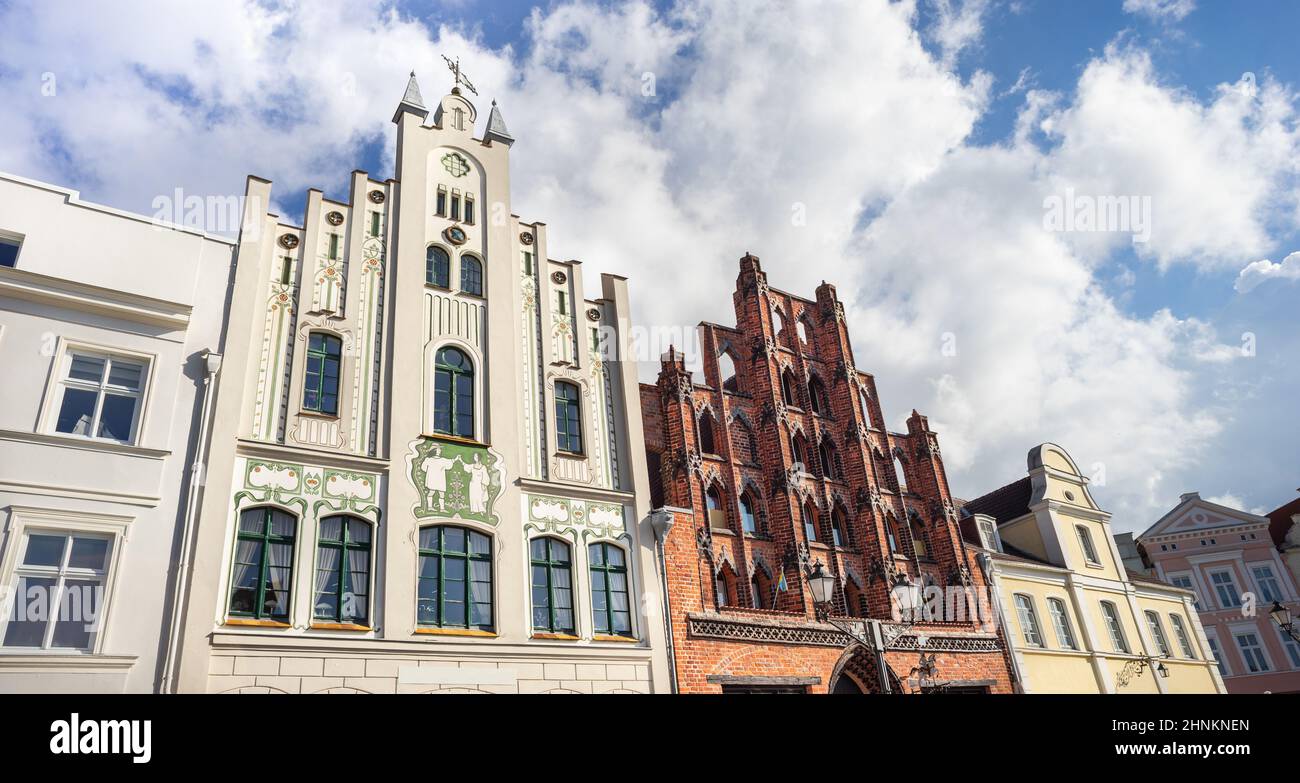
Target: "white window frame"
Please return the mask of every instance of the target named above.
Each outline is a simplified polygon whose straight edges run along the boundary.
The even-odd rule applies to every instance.
[[[1183,656],[1192,660],[1198,660],[1191,638],[1188,624],[1180,614],[1170,612],[1171,628],[1174,638]]]
[[[1102,566],[1099,553],[1093,540],[1090,530],[1085,525],[1077,524],[1075,526],[1076,536],[1079,542],[1086,564],[1092,566]]]
[[[1228,677],[1232,676],[1232,670],[1226,655],[1216,634],[1210,629],[1206,629],[1206,638],[1208,646],[1208,651],[1211,657],[1211,661],[1216,664],[1221,677]]]
[[[1022,640],[1025,645],[1037,649],[1047,649],[1041,626],[1038,620],[1036,609],[1032,596],[1024,593],[1014,593],[1013,600],[1017,613],[1017,617],[1020,627]],[[1031,639],[1031,630],[1037,641]],[[1021,602],[1022,598],[1026,602],[1023,606]]]
[[[1198,611],[1202,609],[1204,604],[1204,600],[1201,595],[1194,573],[1191,571],[1166,572],[1166,577],[1169,582],[1175,586],[1189,591],[1193,594],[1194,604]],[[1179,585],[1176,580],[1185,578],[1188,582],[1188,586]]]
[[[1267,646],[1257,626],[1244,627],[1239,630],[1229,629],[1242,659],[1246,674],[1269,674],[1277,671],[1268,653]],[[1259,652],[1265,663],[1265,668],[1261,671],[1252,671],[1251,660],[1246,651],[1246,647],[1242,643],[1240,635],[1250,634],[1256,637],[1255,647]]]
[[[1300,642],[1298,642],[1288,634],[1286,630],[1278,626],[1272,625],[1279,632],[1279,640],[1282,646],[1287,659],[1291,666],[1292,670],[1300,670]]]
[[[977,528],[980,536],[981,542],[985,548],[1002,553],[1003,549],[996,521],[991,519],[982,519],[977,522]]]
[[[1049,613],[1053,621],[1055,634],[1062,649],[1078,651],[1079,647],[1070,619],[1068,609],[1064,600],[1058,597],[1049,597],[1047,601]]]
[[[7,231],[0,230],[0,242],[14,246],[18,249],[15,255],[13,266],[8,268],[18,268],[18,263],[22,255],[23,246],[26,238],[24,234],[19,234]]]
[[[1174,657],[1158,611],[1146,608],[1143,612],[1152,637],[1152,641],[1161,657],[1170,658]]]
[[[1206,569],[1207,581],[1214,595],[1215,602],[1222,609],[1233,609],[1241,606],[1241,591],[1236,582],[1236,575],[1230,566]],[[1219,589],[1221,585],[1215,581],[1215,575],[1227,574],[1233,594],[1237,597],[1235,603],[1225,603]]]
[[[96,631],[90,648],[62,648],[0,647],[0,655],[81,656],[102,655],[108,640],[119,568],[127,545],[132,517],[36,507],[9,506],[9,517],[4,533],[4,547],[0,562],[0,584],[9,593],[15,586],[19,572],[28,572],[20,563],[30,534],[48,532],[70,536],[81,535],[109,538],[111,547],[103,574],[104,586],[98,621],[100,626]],[[0,602],[0,644],[4,639],[11,614],[9,600],[16,597],[11,594]]]
[[[1260,604],[1270,604],[1274,601],[1284,601],[1285,597],[1282,586],[1282,582],[1275,571],[1271,562],[1265,561],[1245,563],[1245,569],[1248,573],[1256,589]],[[1258,568],[1267,570],[1267,579],[1272,581],[1275,594],[1270,597],[1266,596],[1261,577],[1254,571]]]
[[[60,337],[57,342],[45,392],[40,431],[53,436],[113,445],[138,447],[146,430],[152,386],[158,359],[157,355]],[[66,388],[92,390],[90,382],[69,381],[68,374],[73,356],[78,354],[104,359],[110,362],[115,358],[143,365],[140,388],[135,395],[137,405],[129,439],[121,441],[111,438],[99,437],[94,434],[106,390],[111,388],[114,393],[121,394],[122,390],[107,386],[107,378],[111,370],[107,365],[97,390],[96,415],[92,421],[90,434],[82,435],[55,431]]]
[[[1112,601],[1104,600],[1099,602],[1099,610],[1108,629],[1115,652],[1122,654],[1132,654],[1132,648],[1125,633],[1117,604]],[[1107,606],[1113,611],[1108,613]]]

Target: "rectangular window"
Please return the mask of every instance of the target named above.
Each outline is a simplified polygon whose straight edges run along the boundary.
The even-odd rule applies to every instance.
[[[63,368],[58,390],[57,415],[54,425],[55,432],[129,444],[135,442],[149,364],[145,360],[72,349],[63,356]]]
[[[1127,654],[1131,652],[1130,648],[1127,642],[1116,605],[1108,601],[1103,601],[1100,605],[1102,613],[1109,631],[1115,651]]]
[[[473,198],[467,194],[465,198],[465,204],[464,208],[465,212],[465,217],[464,222],[467,224],[473,224],[475,220],[475,216],[474,212],[475,202]]]
[[[1048,598],[1049,611],[1051,615],[1058,640],[1063,649],[1077,650],[1078,648],[1073,635],[1066,607],[1063,601],[1057,598]]]
[[[1270,603],[1282,600],[1282,592],[1270,565],[1264,564],[1250,564],[1251,572],[1260,591],[1260,598],[1263,603]]]
[[[1280,640],[1290,660],[1292,668],[1300,671],[1300,644],[1288,634],[1286,630],[1279,627]]]
[[[460,221],[460,198],[459,194],[453,192],[451,199],[451,204],[450,219],[454,221]]]
[[[593,623],[596,634],[632,637],[632,633],[627,570],[624,551],[616,545],[605,543],[597,543],[589,546],[589,565],[591,580]]]
[[[575,454],[583,453],[581,425],[580,392],[576,385],[566,382],[557,382],[554,389],[557,447],[562,451]]]
[[[259,507],[243,511],[240,516],[231,582],[229,614],[234,617],[241,617],[285,623],[289,622],[292,593],[296,519],[293,515],[274,507]]]
[[[379,237],[380,233],[380,221],[381,217],[379,211],[372,211],[370,214],[370,235],[373,237]]]
[[[558,292],[558,313],[561,315],[567,315],[567,296],[565,292]]]
[[[1233,634],[1239,649],[1250,673],[1261,673],[1271,671],[1260,641],[1256,634],[1252,632]]]
[[[280,280],[281,285],[289,285],[292,278],[292,257],[288,256],[282,257],[282,262]]]
[[[572,591],[570,545],[557,539],[544,537],[531,540],[530,544],[531,586],[534,631],[572,635],[575,631]]]
[[[370,525],[363,520],[346,516],[331,516],[320,520],[313,618],[322,621],[358,625],[369,625],[368,608],[371,540]]]
[[[1214,660],[1221,676],[1229,676],[1229,672],[1227,668],[1222,654],[1219,648],[1217,641],[1214,637],[1207,637],[1208,644]]]
[[[531,277],[533,273],[533,254],[528,251],[522,251],[523,269],[523,275]]]
[[[419,580],[417,600],[417,620],[420,625],[447,628],[458,628],[491,631],[493,627],[491,539],[485,535],[465,528],[449,526],[434,526],[421,529],[419,540]]]
[[[1171,654],[1167,639],[1159,616],[1155,611],[1148,610],[1144,612],[1147,621],[1155,643],[1162,656],[1169,657]]]
[[[341,341],[338,337],[320,332],[312,332],[309,337],[304,380],[303,409],[329,415],[338,415],[338,397],[341,357]]]
[[[1175,614],[1171,614],[1170,617],[1173,630],[1180,649],[1184,657],[1191,659],[1196,659],[1196,657],[1186,625],[1180,615]]]
[[[1023,637],[1026,645],[1041,648],[1045,646],[1032,600],[1028,595],[1019,594],[1015,596],[1015,603]]]
[[[1090,532],[1087,528],[1082,525],[1076,525],[1076,532],[1085,558],[1088,563],[1094,565],[1100,565],[1101,563]]]
[[[987,549],[999,552],[1002,552],[1002,548],[999,535],[996,528],[996,523],[991,520],[983,519],[979,521],[978,527],[982,545]]]
[[[436,199],[436,215],[446,217],[446,209],[447,193],[445,189],[440,187],[437,192]]]
[[[0,267],[16,267],[16,261],[23,241],[22,237],[6,234],[0,234]]]
[[[1194,605],[1199,611],[1200,605],[1199,596],[1193,582],[1191,577],[1187,575],[1171,575],[1170,582],[1176,586],[1189,591],[1193,593],[1194,597]]]
[[[338,234],[334,233],[329,233],[329,245],[328,258],[332,260],[338,259],[339,247],[339,242],[340,238]]]
[[[10,586],[14,597],[13,607],[0,618],[3,629],[1,647],[38,650],[93,650],[106,606],[107,577],[115,540],[113,535],[29,528],[21,538],[20,557]]]
[[[1234,608],[1240,606],[1241,601],[1240,594],[1230,570],[1211,571],[1209,574],[1213,588],[1222,608]]]

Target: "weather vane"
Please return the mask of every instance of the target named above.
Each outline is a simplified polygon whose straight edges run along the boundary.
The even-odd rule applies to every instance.
[[[464,74],[460,71],[459,55],[454,62],[445,55],[441,55],[444,60],[455,75],[455,85],[464,85],[469,91],[477,96],[478,94],[476,89]]]

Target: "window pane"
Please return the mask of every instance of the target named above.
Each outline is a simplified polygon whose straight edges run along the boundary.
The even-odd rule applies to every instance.
[[[56,423],[56,432],[80,435],[89,435],[92,420],[97,397],[97,392],[71,388],[66,388],[64,393],[58,417]]]
[[[68,374],[68,378],[99,384],[103,376],[105,360],[98,357],[78,355],[73,355],[70,365]]]
[[[327,541],[341,541],[342,537],[343,517],[327,517],[321,521],[320,530],[320,539]]]
[[[438,549],[438,538],[439,528],[435,527],[427,527],[420,530],[420,535],[419,548],[427,550],[434,550]]]
[[[547,539],[540,538],[533,540],[530,544],[531,557],[535,560],[547,560]]]
[[[73,542],[69,563],[69,568],[104,570],[109,547],[109,539],[76,537]]]
[[[370,525],[364,522],[357,520],[351,520],[349,523],[349,540],[354,543],[361,544],[370,544]]]
[[[486,535],[470,532],[470,552],[477,555],[486,555],[490,553],[490,540]]]
[[[609,546],[607,549],[608,562],[611,567],[620,567],[624,566],[624,555],[622,550],[615,546]]]
[[[97,580],[68,580],[65,584],[51,646],[57,648],[88,649],[91,645],[102,597],[102,584]]]
[[[133,397],[106,393],[102,408],[97,437],[106,438],[125,442],[131,439],[137,400]]]
[[[112,360],[108,380],[108,384],[139,391],[144,370],[143,365],[119,360]]]
[[[17,614],[12,615],[6,629],[3,646],[8,647],[42,647],[48,623],[49,605],[54,598],[56,579],[50,578],[20,577],[17,582],[18,595],[14,599],[23,602],[25,610],[21,620]]]
[[[604,550],[603,545],[596,544],[589,547],[589,557],[592,565],[597,566],[604,565]]]
[[[28,544],[26,554],[23,561],[25,565],[38,566],[52,566],[57,567],[62,565],[64,548],[67,541],[67,536],[40,534],[31,534],[28,538]]]
[[[465,540],[466,531],[462,528],[450,527],[446,527],[442,529],[443,531],[443,551],[456,552],[462,553],[466,551]],[[459,561],[463,567],[463,562]]]

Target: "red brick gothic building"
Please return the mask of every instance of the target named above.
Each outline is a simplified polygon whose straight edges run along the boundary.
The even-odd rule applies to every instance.
[[[675,520],[664,543],[677,687],[682,692],[782,691],[823,692],[911,692],[938,685],[951,690],[1008,692],[1012,689],[1003,643],[991,625],[944,616],[922,625],[891,622],[891,589],[899,585],[984,588],[982,574],[960,534],[937,441],[924,417],[913,411],[904,434],[887,431],[872,376],[856,368],[840,302],[832,285],[820,285],[814,302],[769,288],[756,256],[742,257],[734,299],[737,327],[700,324],[704,383],[696,384],[679,354],[665,355],[657,382],[641,386],[653,500]],[[837,579],[829,621],[819,621],[806,575],[818,562]],[[853,646],[837,626],[855,629],[875,647]],[[926,653],[935,656],[929,678],[916,671]]]

